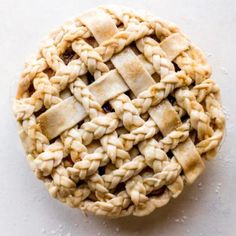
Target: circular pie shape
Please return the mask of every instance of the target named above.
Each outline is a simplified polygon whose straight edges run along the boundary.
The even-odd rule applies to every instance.
[[[185,184],[194,182],[204,169],[204,159],[209,159],[215,156],[223,136],[225,119],[219,100],[219,88],[210,77],[211,71],[202,52],[174,25],[143,12],[138,13],[123,7],[106,6],[93,9],[68,22],[50,34],[43,42],[38,53],[25,67],[20,79],[14,106],[15,115],[19,125],[19,133],[30,164],[37,177],[44,182],[50,194],[62,202],[76,208],[99,215],[118,217],[130,215],[143,216],[168,203],[171,198],[176,198],[182,191]]]

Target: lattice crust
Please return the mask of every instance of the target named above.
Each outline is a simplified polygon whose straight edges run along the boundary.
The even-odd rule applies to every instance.
[[[102,7],[90,10],[54,31],[42,44],[40,50],[33,60],[27,63],[20,79],[14,109],[20,129],[20,136],[33,171],[45,184],[52,196],[69,205],[95,214],[117,217],[131,215],[143,216],[164,205],[173,197],[177,197],[182,191],[185,183],[193,183],[204,169],[204,158],[212,158],[216,153],[223,135],[225,121],[219,100],[219,88],[210,77],[211,71],[202,53],[176,26],[144,13],[136,13],[127,8],[117,7]]]

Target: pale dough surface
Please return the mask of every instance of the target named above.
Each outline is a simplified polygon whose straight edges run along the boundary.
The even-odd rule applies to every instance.
[[[0,129],[1,152],[0,179],[1,188],[0,213],[0,228],[5,235],[100,235],[128,235],[230,235],[234,235],[235,229],[236,211],[235,207],[236,197],[236,185],[234,181],[236,177],[235,143],[236,133],[235,129],[236,111],[234,98],[235,94],[235,80],[236,70],[234,64],[234,55],[236,47],[234,41],[236,36],[235,23],[236,4],[233,0],[223,1],[170,1],[156,1],[152,0],[135,2],[135,7],[132,0],[126,2],[127,6],[137,9],[149,9],[153,14],[176,23],[208,56],[208,60],[213,69],[213,77],[221,88],[227,119],[226,136],[221,150],[216,160],[207,165],[207,170],[194,185],[185,189],[183,194],[167,206],[144,218],[138,218],[132,217],[128,219],[110,220],[93,217],[86,218],[79,211],[69,209],[50,198],[43,186],[39,184],[28,167],[16,131],[16,127],[11,110],[11,97],[15,94],[14,87],[27,55],[34,53],[41,39],[56,26],[61,24],[67,19],[96,5],[107,4],[111,1],[68,1],[67,5],[62,0],[46,2],[42,0],[35,2],[25,0],[21,1],[0,1],[0,17],[2,24],[0,32],[2,56],[0,60],[2,70],[0,84],[0,104],[1,108]],[[114,4],[124,4],[123,1],[113,1]]]

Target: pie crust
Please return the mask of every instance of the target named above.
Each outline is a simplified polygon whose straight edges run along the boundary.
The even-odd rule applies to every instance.
[[[193,183],[204,170],[204,159],[212,159],[216,154],[223,136],[225,120],[220,103],[220,89],[211,78],[211,70],[203,54],[175,25],[152,16],[145,12],[136,12],[121,6],[106,6],[89,10],[73,20],[67,22],[48,36],[42,43],[39,51],[32,60],[26,64],[20,78],[14,107],[15,116],[19,125],[19,133],[30,164],[37,177],[44,182],[51,195],[69,206],[99,215],[118,217],[130,215],[143,216],[168,203],[171,198],[175,198],[182,192],[184,185]]]

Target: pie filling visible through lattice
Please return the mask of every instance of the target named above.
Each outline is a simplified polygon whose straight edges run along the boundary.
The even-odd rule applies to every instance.
[[[138,13],[126,8],[109,6],[93,9],[68,22],[53,32],[43,42],[38,53],[25,67],[20,79],[14,107],[15,116],[19,124],[19,133],[30,164],[37,177],[44,182],[50,194],[62,202],[76,208],[99,215],[104,215],[117,217],[130,215],[143,216],[164,205],[172,198],[176,198],[182,191],[185,184],[194,182],[204,169],[204,159],[209,159],[215,156],[223,136],[225,121],[220,102],[219,89],[215,82],[210,78],[211,70],[202,52],[174,25],[143,12]]]

